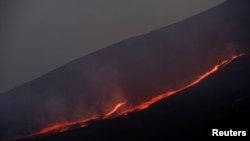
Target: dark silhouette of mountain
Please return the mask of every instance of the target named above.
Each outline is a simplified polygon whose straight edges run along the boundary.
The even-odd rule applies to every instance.
[[[161,139],[166,140],[172,137],[179,138],[202,137],[211,137],[212,133],[212,129],[229,130],[231,129],[241,131],[245,131],[249,132],[250,126],[249,120],[250,116],[249,112],[250,108],[250,86],[249,88],[250,82],[250,55],[249,53],[244,56],[234,61],[229,65],[222,68],[217,72],[208,77],[198,84],[177,94],[162,100],[154,104],[147,109],[138,112],[132,113],[128,116],[124,116],[113,119],[94,121],[87,127],[62,133],[55,134],[39,138],[27,139],[27,141],[36,141],[71,140],[77,141],[84,140],[132,140]]]
[[[223,4],[178,23],[151,32],[145,35],[134,37],[112,45],[96,52],[73,61],[51,72],[8,92],[1,94],[0,99],[0,139],[8,137],[15,137],[38,131],[43,128],[56,123],[72,121],[90,117],[94,115],[102,116],[119,102],[126,101],[126,107],[130,108],[152,98],[152,97],[170,90],[179,88],[189,83],[215,65],[231,56],[247,50],[250,44],[248,39],[250,33],[249,8],[249,0],[229,0]],[[119,118],[93,122],[88,126],[82,129],[69,131],[65,133],[57,134],[42,138],[39,140],[70,139],[97,139],[119,135],[123,140],[132,136],[140,138],[151,136],[167,137],[172,135],[180,136],[188,135],[192,136],[197,134],[210,136],[210,129],[218,127],[225,128],[240,127],[244,128],[248,127],[241,125],[241,121],[246,121],[249,97],[248,93],[249,68],[249,55],[245,55],[196,86],[159,102],[148,109]],[[237,112],[235,106],[243,110]],[[233,120],[232,124],[228,124],[227,120]],[[239,113],[239,117],[233,115]]]

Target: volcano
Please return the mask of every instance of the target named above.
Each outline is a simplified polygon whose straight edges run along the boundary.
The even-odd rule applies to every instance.
[[[121,116],[113,119],[99,120],[91,121],[88,126],[61,133],[56,133],[48,136],[32,138],[22,139],[19,141],[42,141],[67,140],[73,140],[77,141],[84,140],[110,140],[119,138],[119,140],[125,140],[168,139],[172,137],[177,138],[207,138],[212,137],[212,129],[228,130],[232,129],[241,131],[243,130],[249,132],[250,126],[249,122],[250,116],[249,112],[250,108],[250,86],[249,88],[250,80],[250,65],[249,63],[250,55],[249,53],[234,61],[229,65],[221,69],[208,77],[196,85],[167,98],[159,101],[148,108],[141,111],[131,113],[126,116]]]
[[[249,107],[249,56],[248,49],[250,44],[249,39],[249,0],[230,0],[209,10],[178,23],[153,31],[147,34],[130,38],[78,59],[21,86],[0,95],[0,111],[1,115],[0,124],[0,139],[33,140],[96,140],[112,138],[120,136],[119,140],[144,139],[151,137],[184,136],[211,136],[211,129],[216,128],[225,129],[248,130],[249,126],[247,123]]]

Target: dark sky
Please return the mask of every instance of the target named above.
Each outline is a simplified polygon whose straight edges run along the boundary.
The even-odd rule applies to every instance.
[[[127,38],[146,33],[153,30],[179,21],[208,9],[224,1],[224,0],[159,0],[94,0],[77,0],[73,1],[65,0],[39,0],[41,1],[25,0],[21,1],[17,0],[7,0],[3,3],[1,0],[0,15],[0,92],[3,92],[22,84],[46,73],[72,60]]]

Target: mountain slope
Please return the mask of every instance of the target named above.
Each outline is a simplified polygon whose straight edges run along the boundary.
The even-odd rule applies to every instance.
[[[111,110],[118,102],[126,102],[125,109],[133,107],[161,93],[182,87],[186,85],[222,61],[245,50],[249,47],[249,10],[248,11],[249,2],[246,0],[239,1],[231,0],[223,4],[191,18],[178,23],[149,33],[145,35],[134,37],[108,47],[104,49],[71,62],[43,76],[1,95],[0,102],[1,123],[0,132],[0,138],[20,136],[35,132],[52,125],[77,120],[94,116],[102,116]]]
[[[249,53],[244,56],[232,62],[230,65],[226,66],[217,72],[208,77],[198,84],[177,94],[160,101],[147,109],[138,112],[132,113],[128,116],[124,116],[113,119],[97,121],[93,121],[90,125],[84,128],[56,134],[39,138],[27,139],[27,141],[37,140],[40,141],[44,141],[68,139],[77,141],[84,140],[106,140],[111,139],[126,140],[139,139],[137,140],[152,139],[168,139],[171,137],[179,138],[198,137],[211,137],[212,129],[228,130],[232,129],[241,131],[242,129],[249,132],[250,126],[248,121],[250,117],[249,111],[250,109],[250,65],[249,63],[250,57]]]

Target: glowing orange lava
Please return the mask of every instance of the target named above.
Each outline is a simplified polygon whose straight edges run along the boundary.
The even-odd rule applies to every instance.
[[[172,95],[176,93],[186,89],[198,83],[205,78],[218,70],[219,68],[224,66],[228,64],[235,59],[245,54],[241,54],[236,56],[233,56],[228,59],[223,61],[212,68],[203,74],[198,77],[197,79],[185,86],[176,90],[172,90],[154,97],[151,100],[144,102],[138,106],[123,110],[123,111],[118,112],[117,110],[119,109],[126,104],[125,102],[119,103],[109,112],[108,112],[102,116],[97,116],[79,121],[62,124],[55,124],[55,125],[44,129],[37,133],[32,134],[25,137],[20,137],[22,138],[26,138],[30,137],[41,136],[51,134],[58,132],[63,132],[67,131],[71,129],[79,128],[87,126],[90,121],[100,119],[112,118],[123,115],[126,115],[131,112],[138,111],[144,109],[148,107],[154,103],[162,99]]]
[[[16,139],[27,138],[39,136],[47,135],[55,133],[63,132],[67,131],[71,129],[79,128],[87,126],[89,121],[94,120],[99,118],[96,116],[94,117],[78,121],[72,122],[61,124],[56,124],[47,128],[45,128],[36,133],[31,134],[26,136],[14,138]]]
[[[105,116],[101,118],[102,117],[94,116],[94,117],[82,120],[73,122],[58,124],[56,124],[52,126],[45,128],[36,133],[31,134],[26,136],[20,137],[15,138],[15,139],[28,138],[39,136],[42,136],[51,134],[56,133],[63,132],[67,131],[71,129],[80,128],[86,127],[90,121],[98,119],[102,119],[111,118],[112,114],[114,114],[119,108],[125,104],[125,102],[121,102],[123,103],[118,103],[111,111],[106,114],[105,115]]]
[[[235,59],[239,57],[244,55],[244,53],[241,54],[232,56],[232,57],[228,59],[223,61],[219,64],[216,65],[212,68],[206,72],[202,75],[200,75],[197,79],[185,86],[179,89],[170,91],[167,92],[152,98],[152,99],[141,104],[137,106],[127,110],[120,114],[122,115],[126,115],[131,112],[136,111],[142,110],[146,108],[156,102],[162,99],[172,95],[176,93],[186,89],[198,83],[205,78],[215,72],[221,67],[226,65],[233,61]]]
[[[125,104],[125,102],[121,103],[120,103],[115,106],[114,109],[109,112],[110,113],[105,114],[105,118],[107,118],[117,111],[119,108]]]

